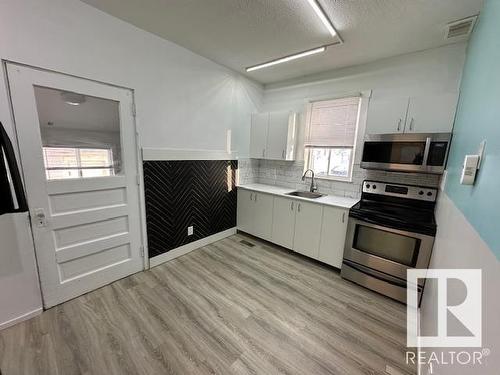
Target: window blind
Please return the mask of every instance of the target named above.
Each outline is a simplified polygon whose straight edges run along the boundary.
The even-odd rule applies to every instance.
[[[345,98],[313,102],[310,109],[310,118],[308,130],[305,138],[305,146],[314,147],[353,147],[355,142],[356,129],[360,97],[350,97]]]

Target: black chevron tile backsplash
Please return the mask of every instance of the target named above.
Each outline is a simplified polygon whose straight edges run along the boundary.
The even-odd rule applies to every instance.
[[[149,257],[154,257],[175,248],[236,226],[236,215],[237,195],[235,181],[237,161],[212,160],[202,161],[144,161],[145,196]],[[187,228],[194,225],[194,235],[187,236]]]

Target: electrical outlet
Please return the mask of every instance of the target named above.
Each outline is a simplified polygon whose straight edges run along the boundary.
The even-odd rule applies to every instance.
[[[187,235],[189,236],[193,235],[194,231],[194,227],[193,226],[189,226],[187,229]]]

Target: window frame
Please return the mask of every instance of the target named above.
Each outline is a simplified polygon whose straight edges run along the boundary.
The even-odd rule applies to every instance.
[[[113,156],[113,152],[112,148],[102,147],[82,147],[60,146],[43,146],[42,150],[44,158],[44,164],[46,175],[47,181],[77,179],[97,178],[102,177],[112,177],[116,175],[114,171],[115,169]],[[47,167],[45,163],[47,157],[45,151],[47,149],[71,149],[76,150],[75,154],[76,158],[77,166],[73,167],[66,166],[60,167]],[[110,165],[102,166],[94,166],[86,167],[82,166],[80,150],[106,150],[108,153],[108,157],[111,163]],[[58,170],[74,170],[78,171],[78,177],[60,178],[56,178],[52,179],[47,176],[47,171],[56,171]],[[110,169],[110,176],[105,176],[83,177],[83,170],[91,170],[94,169]]]
[[[305,144],[306,140],[304,138],[303,150],[304,148],[304,172],[309,169],[311,169],[311,150],[315,148],[320,148],[324,149],[327,148],[334,149],[347,148],[352,149],[349,165],[348,176],[344,177],[329,175],[315,175],[315,178],[319,179],[352,183],[354,164],[358,142],[359,128],[360,126],[361,112],[363,105],[364,93],[356,93],[356,94],[337,96],[339,97],[317,98],[309,101],[307,105],[306,130],[306,135],[310,128],[312,116],[312,108],[314,103],[324,101],[328,101],[355,97],[359,97],[358,110],[356,121],[354,141],[353,146],[313,146]],[[331,152],[330,150],[328,161],[328,167],[327,174],[330,170],[330,164]]]

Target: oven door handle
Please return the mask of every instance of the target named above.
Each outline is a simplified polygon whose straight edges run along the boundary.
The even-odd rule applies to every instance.
[[[355,263],[348,260],[344,259],[344,263],[357,271],[375,278],[381,281],[386,282],[393,285],[398,287],[407,288],[407,283],[400,281],[395,278],[377,271],[373,270],[369,268]]]

